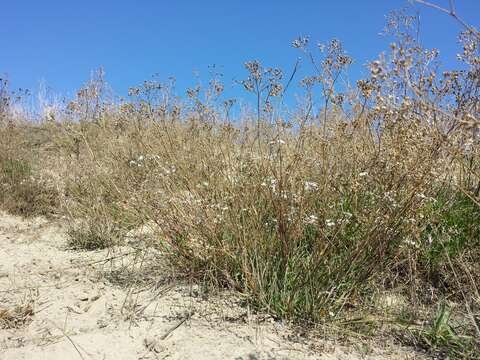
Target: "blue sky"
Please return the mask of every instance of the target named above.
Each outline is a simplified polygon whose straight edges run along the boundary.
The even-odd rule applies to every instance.
[[[71,94],[84,83],[93,69],[103,66],[109,83],[118,94],[126,94],[128,87],[138,84],[157,73],[165,80],[169,76],[176,76],[179,91],[196,83],[192,71],[197,70],[206,79],[209,65],[216,64],[221,66],[227,89],[233,84],[233,79],[241,79],[245,74],[242,63],[257,58],[267,65],[290,69],[300,53],[289,45],[298,35],[309,35],[312,41],[326,42],[332,38],[340,39],[351,56],[356,59],[352,77],[360,77],[365,72],[363,65],[387,47],[390,40],[379,35],[385,24],[385,14],[408,4],[405,0],[299,0],[293,1],[275,0],[175,0],[94,0],[15,0],[2,3],[0,15],[0,74],[6,74],[14,86],[35,90],[43,79],[55,93]],[[439,48],[446,63],[453,63],[456,51],[455,39],[460,26],[446,15],[418,5],[421,16],[421,39],[426,46]],[[457,10],[468,21],[478,26],[480,0],[457,0]],[[432,0],[447,7],[448,0]]]

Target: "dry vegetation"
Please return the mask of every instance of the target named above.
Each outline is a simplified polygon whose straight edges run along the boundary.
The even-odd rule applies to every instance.
[[[410,34],[413,22],[410,16],[398,14],[390,19],[390,29],[397,39],[386,56],[370,64],[371,76],[352,87],[338,86],[352,60],[336,40],[314,49],[304,37],[293,42],[312,66],[313,75],[300,80],[305,92],[304,102],[294,111],[287,111],[281,104],[291,83],[298,80],[254,61],[245,64],[249,76],[240,84],[255,95],[254,111],[245,111],[233,121],[231,111],[234,101],[222,99],[223,86],[216,77],[207,89],[189,89],[185,100],[173,96],[170,85],[150,81],[129,90],[129,101],[109,101],[100,71],[64,109],[49,109],[41,123],[15,117],[8,111],[12,100],[5,83],[1,90],[0,123],[0,203],[5,210],[22,215],[66,216],[70,225],[70,247],[80,249],[93,249],[120,245],[128,232],[146,224],[155,224],[156,237],[146,245],[161,249],[180,273],[212,286],[233,288],[248,295],[251,303],[277,317],[294,320],[309,327],[360,337],[389,335],[404,343],[438,354],[475,359],[480,350],[480,269],[478,261],[480,254],[480,80],[479,33],[471,28],[460,34],[462,69],[437,72],[437,50],[424,50]],[[320,98],[321,110],[315,108]]]

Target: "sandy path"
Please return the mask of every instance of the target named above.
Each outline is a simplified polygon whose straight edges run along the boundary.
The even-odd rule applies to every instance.
[[[100,260],[112,255],[104,251],[90,252],[77,252],[65,250],[65,233],[60,226],[42,219],[26,220],[0,213],[0,309],[12,309],[18,305],[32,306],[33,312],[25,324],[0,330],[0,360],[23,359],[187,359],[356,359],[362,356],[334,347],[322,354],[307,344],[288,340],[291,333],[283,324],[254,317],[233,295],[211,295],[207,300],[196,288],[167,281],[168,276],[152,287],[152,281],[145,281],[134,287],[125,285],[131,283],[123,281],[129,273],[117,269],[130,269],[127,256],[106,264]],[[371,355],[368,358],[415,358],[403,350],[397,354]],[[148,278],[148,266],[141,276]],[[118,251],[129,251],[125,248]]]

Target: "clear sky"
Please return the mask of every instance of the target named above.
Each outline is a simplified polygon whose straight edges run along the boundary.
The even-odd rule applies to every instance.
[[[6,0],[0,6],[0,74],[7,74],[14,87],[24,87],[35,90],[42,79],[55,93],[71,94],[85,82],[91,71],[100,66],[104,66],[107,80],[118,94],[126,94],[127,88],[150,78],[152,74],[159,73],[161,78],[176,77],[179,91],[195,83],[192,71],[197,70],[206,77],[209,65],[216,64],[222,67],[227,88],[245,74],[242,63],[257,58],[267,65],[290,69],[300,53],[289,45],[298,35],[309,35],[312,41],[327,41],[334,37],[340,39],[351,56],[356,59],[353,76],[361,76],[365,71],[362,65],[386,48],[390,40],[378,35],[385,25],[385,16],[390,10],[399,9],[408,3],[404,0],[255,0],[130,0]],[[426,46],[439,48],[446,63],[453,62],[456,51],[455,38],[460,26],[446,15],[417,5],[421,15],[421,39]],[[480,12],[480,0],[457,0],[457,10],[468,21],[478,27]],[[446,7],[449,0],[430,0]]]

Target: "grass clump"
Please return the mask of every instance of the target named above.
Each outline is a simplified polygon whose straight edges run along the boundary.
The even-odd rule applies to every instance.
[[[69,229],[67,233],[68,237],[68,241],[67,244],[69,248],[77,250],[97,250],[112,247],[120,244],[122,239],[121,232],[116,229],[102,223],[95,221],[96,222],[78,225]]]
[[[71,177],[65,182],[65,191],[67,200],[65,204],[65,210],[72,222],[68,234],[68,244],[70,248],[89,250],[101,249],[123,244],[126,233],[141,225],[142,221],[137,213],[125,204],[130,195],[129,189],[122,188],[121,173],[117,167],[114,172],[109,168],[103,166],[100,170],[97,163],[85,158],[82,168],[77,168]]]
[[[470,326],[462,320],[454,319],[454,308],[445,301],[440,301],[437,306],[437,310],[432,313],[432,319],[428,321],[426,325],[412,330],[415,339],[416,345],[425,349],[438,358],[449,358],[478,359],[478,340],[473,336],[466,334],[465,328]]]
[[[22,305],[18,305],[14,307],[10,308],[0,308],[0,329],[7,329],[20,328],[29,323],[34,314],[34,310],[32,304],[26,304]]]
[[[29,217],[32,216],[44,216],[52,214],[57,210],[59,202],[57,190],[52,183],[40,178],[35,177],[30,163],[26,160],[10,158],[0,158],[0,204],[4,210],[13,214]]]

